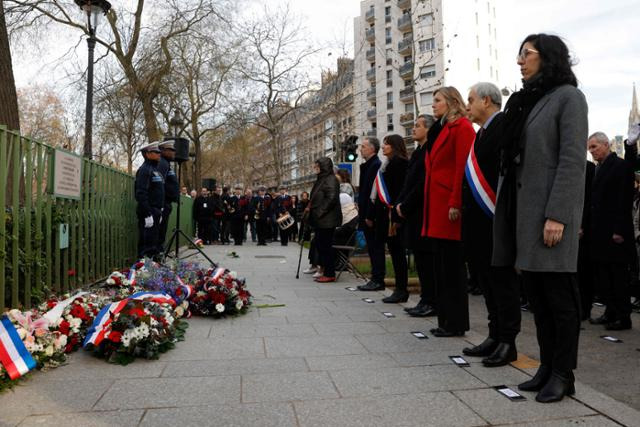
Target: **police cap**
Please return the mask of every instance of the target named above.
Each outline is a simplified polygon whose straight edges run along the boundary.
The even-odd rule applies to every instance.
[[[154,141],[140,148],[140,152],[155,152],[160,153],[159,142],[155,141]]]

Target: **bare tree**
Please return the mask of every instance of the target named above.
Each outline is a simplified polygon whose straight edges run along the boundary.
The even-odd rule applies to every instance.
[[[212,20],[225,19],[219,11],[232,9],[228,0],[164,0],[154,2],[154,10],[144,11],[145,0],[136,0],[132,10],[122,7],[117,7],[110,10],[107,16],[110,33],[108,37],[97,36],[97,43],[105,48],[116,59],[129,85],[142,105],[146,135],[151,140],[156,140],[161,137],[156,118],[153,102],[160,92],[163,80],[171,70],[173,59],[171,45],[176,39],[205,30]],[[41,0],[4,0],[8,13],[12,13],[14,26],[53,22],[87,33],[87,28],[81,21],[82,17],[72,2]]]
[[[16,89],[12,66],[11,54],[8,35],[5,19],[4,2],[0,3],[0,124],[6,124],[10,129],[19,130],[20,126]]]
[[[267,137],[266,144],[271,158],[275,184],[282,183],[285,148],[284,126],[290,115],[299,105],[304,96],[311,90],[310,80],[304,71],[307,60],[320,50],[307,44],[305,40],[305,32],[303,28],[292,15],[287,6],[272,13],[265,8],[264,15],[240,29],[245,38],[247,55],[247,60],[242,72],[247,79],[255,84],[258,96],[254,101],[251,109],[257,113],[255,124],[266,131]]]

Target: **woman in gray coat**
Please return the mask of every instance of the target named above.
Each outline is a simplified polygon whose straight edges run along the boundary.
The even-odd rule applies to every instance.
[[[534,315],[540,352],[541,367],[531,380],[519,385],[520,390],[539,391],[535,399],[540,402],[554,402],[575,392],[573,371],[576,367],[580,320],[579,298],[576,279],[579,231],[583,205],[587,131],[587,106],[584,95],[577,89],[577,80],[571,68],[571,61],[567,47],[559,37],[545,34],[529,35],[522,43],[517,60],[523,79],[523,89],[512,95],[505,108],[505,130],[502,140],[502,160],[499,192],[494,220],[494,243],[493,264],[499,266],[513,266],[520,270]]]

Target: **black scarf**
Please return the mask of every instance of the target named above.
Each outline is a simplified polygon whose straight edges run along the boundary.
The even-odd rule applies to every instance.
[[[425,144],[425,149],[426,147],[427,152],[430,152],[433,146],[444,126],[446,122],[445,118],[436,121],[429,129],[427,135],[427,140]]]

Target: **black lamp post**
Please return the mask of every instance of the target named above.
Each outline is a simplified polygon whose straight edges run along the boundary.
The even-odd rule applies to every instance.
[[[92,159],[92,133],[93,111],[93,78],[94,50],[96,42],[95,33],[101,15],[105,15],[111,8],[111,4],[105,0],[75,0],[75,2],[82,10],[86,14],[87,20],[87,29],[90,36],[87,40],[88,48],[87,94],[86,105],[85,130],[84,157]]]

